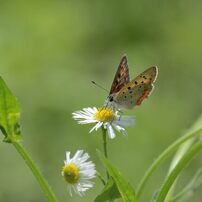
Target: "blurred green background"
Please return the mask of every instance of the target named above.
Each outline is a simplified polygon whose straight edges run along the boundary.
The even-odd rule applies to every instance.
[[[23,143],[47,179],[61,202],[93,201],[94,197],[102,190],[102,184],[95,179],[95,187],[86,193],[85,197],[73,196],[71,199],[66,190],[66,184],[60,174],[66,149],[74,153],[77,149],[84,149],[91,155],[91,159],[96,163],[97,169],[104,173],[104,170],[95,153],[96,148],[102,150],[102,144],[100,132],[88,135],[91,125],[82,126],[77,124],[71,117],[71,112],[90,106],[102,106],[107,94],[90,83],[92,79],[109,89],[118,64],[122,55],[126,53],[128,57],[130,70],[131,78],[150,66],[156,64],[159,68],[159,76],[156,83],[156,87],[151,97],[138,107],[124,113],[136,116],[136,126],[128,129],[128,138],[118,134],[116,139],[108,141],[109,151],[109,157],[135,188],[145,171],[158,154],[187,130],[202,112],[202,23],[202,1],[198,0],[194,1],[183,0],[127,1],[70,1],[0,1],[0,74],[21,103],[22,111],[21,121],[23,134]],[[31,173],[11,144],[0,143],[0,201],[4,202],[19,201],[24,202],[47,201]],[[170,157],[158,170],[151,179],[142,197],[142,201],[148,202],[152,195],[160,186],[165,175],[171,159]],[[201,165],[201,157],[199,154],[186,169],[180,182],[180,187],[190,179]],[[202,196],[200,188],[192,199],[192,202],[200,201]],[[4,139],[1,134],[0,140]]]

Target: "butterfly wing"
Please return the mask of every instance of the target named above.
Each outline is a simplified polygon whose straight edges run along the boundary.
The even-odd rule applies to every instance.
[[[129,109],[134,107],[136,105],[140,105],[144,99],[148,97],[151,94],[152,90],[154,87],[153,83],[155,82],[158,72],[158,71],[157,67],[150,67],[122,88],[117,94],[115,98],[115,102],[119,105],[119,107],[129,108]]]
[[[129,72],[127,58],[126,56],[123,56],[121,60],[116,73],[114,79],[112,83],[111,88],[109,95],[119,92],[123,87],[124,86],[128,83],[129,83],[130,79],[129,76]]]
[[[153,84],[155,81],[157,77],[158,73],[158,68],[156,66],[152,66],[154,67],[151,67],[147,69],[131,81],[131,85],[133,85],[130,87],[133,87],[140,84]]]

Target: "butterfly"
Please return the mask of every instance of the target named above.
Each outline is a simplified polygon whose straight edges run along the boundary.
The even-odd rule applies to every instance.
[[[108,98],[106,103],[111,105],[118,109],[122,108],[131,109],[135,106],[137,106],[141,105],[142,101],[150,95],[154,87],[154,83],[157,77],[158,73],[158,69],[155,65],[147,69],[131,81],[130,80],[127,58],[124,54],[121,60],[112,83]]]

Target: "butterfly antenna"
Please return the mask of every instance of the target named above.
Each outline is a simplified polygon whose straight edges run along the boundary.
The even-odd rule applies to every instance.
[[[96,81],[91,81],[94,85],[100,88],[109,93],[109,91],[102,86],[95,82]]]

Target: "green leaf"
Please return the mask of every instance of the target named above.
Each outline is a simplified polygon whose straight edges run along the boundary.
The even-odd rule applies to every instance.
[[[168,155],[169,155],[180,145],[185,142],[190,140],[190,139],[194,138],[202,133],[202,127],[198,128],[198,129],[186,134],[183,136],[179,138],[174,142],[159,155],[150,166],[145,173],[138,186],[137,190],[137,194],[136,194],[139,199],[141,195],[143,191],[143,190],[147,183],[149,179],[154,172],[160,165],[162,161],[166,159]]]
[[[137,202],[137,199],[134,191],[131,185],[125,180],[117,169],[111,164],[109,160],[105,158],[103,154],[99,151],[97,151],[98,155],[109,174],[113,179],[117,187],[124,202]]]
[[[165,199],[171,187],[181,172],[186,166],[194,157],[197,154],[202,150],[202,140],[198,141],[200,142],[195,143],[195,145],[183,156],[175,167],[166,178],[159,192],[156,202],[160,202],[165,201]]]
[[[194,138],[188,140],[181,145],[179,147],[171,162],[170,167],[168,173],[169,174],[186,152],[189,150],[199,137],[200,134],[201,136],[201,132],[199,132],[199,135],[194,137]],[[188,129],[188,132],[192,133],[192,132],[197,130],[201,128],[202,124],[202,115],[200,115],[200,116],[191,127],[192,128]],[[175,191],[175,187],[177,183],[178,179],[176,179],[174,183],[168,193],[165,199],[169,201],[169,199],[173,198],[174,193]]]
[[[112,201],[116,199],[121,197],[118,189],[114,182],[115,181],[111,178],[110,178],[102,191],[102,193],[96,197],[97,198],[93,201],[95,202],[99,202]]]
[[[202,113],[194,123],[192,126],[189,131],[193,131],[198,129],[201,128],[202,124]]]
[[[0,128],[5,137],[4,140],[6,142],[10,142],[19,140],[21,136],[20,133],[20,127],[19,123],[20,115],[20,107],[16,97],[13,95],[1,77],[0,78]]]

